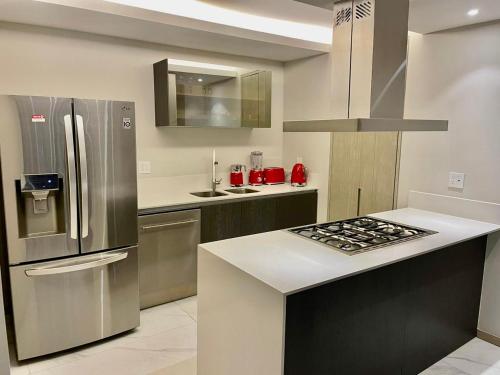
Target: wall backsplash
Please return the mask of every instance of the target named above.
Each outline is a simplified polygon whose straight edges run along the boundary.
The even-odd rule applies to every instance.
[[[77,97],[103,99],[130,100],[136,103],[137,143],[137,160],[151,162],[151,174],[140,174],[139,178],[210,173],[211,149],[216,149],[220,172],[228,170],[231,163],[249,164],[249,153],[254,150],[263,150],[265,166],[281,164],[283,137],[282,129],[283,113],[283,69],[280,63],[178,48],[82,33],[6,23],[0,23],[0,48],[2,52],[0,75],[0,94],[7,94]],[[153,63],[167,57],[225,65],[240,66],[246,69],[272,70],[272,129],[164,129],[155,127],[154,118]]]

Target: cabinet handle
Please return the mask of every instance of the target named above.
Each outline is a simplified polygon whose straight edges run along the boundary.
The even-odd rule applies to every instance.
[[[141,226],[141,230],[144,231],[153,230],[163,228],[173,227],[176,226],[188,224],[192,224],[198,222],[198,220],[194,219],[190,220],[189,220],[171,223],[154,224]]]
[[[357,216],[360,216],[360,208],[361,192],[361,188],[358,188],[357,197]]]

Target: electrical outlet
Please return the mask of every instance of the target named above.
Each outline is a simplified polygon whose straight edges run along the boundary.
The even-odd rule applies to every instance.
[[[448,187],[450,188],[463,189],[464,187],[465,174],[463,173],[453,172],[449,172]]]
[[[138,166],[137,164],[139,174],[151,174],[151,162],[149,161],[138,161]]]

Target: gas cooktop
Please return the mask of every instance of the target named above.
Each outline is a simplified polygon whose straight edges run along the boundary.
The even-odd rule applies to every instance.
[[[395,244],[419,238],[437,233],[437,232],[409,226],[372,217],[356,217],[358,218],[319,224],[311,225],[290,229],[289,231],[301,236],[324,244],[345,254],[352,255]]]

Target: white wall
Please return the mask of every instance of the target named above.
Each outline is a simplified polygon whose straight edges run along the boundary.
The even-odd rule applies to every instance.
[[[287,63],[284,69],[284,120],[296,120],[328,118],[332,116],[330,73],[331,69],[331,54],[326,54]],[[329,157],[330,149],[330,133],[284,133],[283,162],[286,168],[291,168],[298,156],[303,157],[303,161],[311,174],[311,182],[319,188],[318,195],[318,221],[327,221],[328,203]]]
[[[218,153],[221,171],[228,170],[231,163],[249,163],[249,153],[254,150],[264,151],[265,165],[281,164],[282,155],[283,71],[281,63],[211,53],[74,32],[4,23],[0,23],[0,94],[36,95],[131,100],[136,103],[137,143],[138,159],[152,161],[152,174],[139,177],[168,176],[210,173],[211,149],[215,147]],[[152,64],[166,57],[242,67],[246,69],[272,70],[272,129],[167,129],[154,127],[154,98]]]
[[[465,216],[469,213],[479,219],[496,221],[487,216],[488,210],[482,206],[497,206],[478,201],[500,203],[500,47],[500,22],[422,36],[412,35],[410,39],[409,62],[406,102],[406,117],[449,118],[449,131],[441,134],[407,133],[403,136],[398,206],[407,206],[408,191],[412,190],[477,200],[473,202],[441,197],[438,204],[433,206],[437,211],[442,206],[449,206],[449,212]],[[479,324],[479,330],[500,339],[500,296],[498,286],[500,282],[500,241],[498,233],[489,237],[486,256]],[[464,191],[449,189],[447,185],[448,171],[464,172],[466,176]],[[481,207],[479,211],[469,208],[471,204]]]
[[[398,205],[402,207],[407,205],[408,190],[414,190],[492,202],[500,203],[500,47],[500,23],[494,23],[426,35],[412,34],[410,38],[409,61],[405,112],[407,118],[449,118],[449,131],[441,133],[404,133],[403,137]],[[466,174],[464,191],[448,189],[448,171],[462,172]]]

